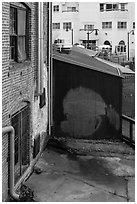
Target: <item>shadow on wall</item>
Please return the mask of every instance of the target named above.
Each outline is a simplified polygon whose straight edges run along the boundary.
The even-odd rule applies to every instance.
[[[64,99],[63,103],[64,115],[66,120],[62,121],[61,124],[61,130],[65,133],[70,137],[77,138],[84,138],[82,139],[88,138],[95,139],[104,137],[108,137],[107,132],[109,128],[108,129],[109,126],[111,130],[119,130],[120,126],[120,121],[118,113],[116,112],[112,106],[112,105],[107,106],[102,98],[99,94],[92,90],[86,88],[81,87],[74,89],[72,89],[69,91]]]

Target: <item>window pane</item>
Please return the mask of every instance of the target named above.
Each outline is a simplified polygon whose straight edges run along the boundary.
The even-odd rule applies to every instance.
[[[18,35],[25,35],[26,31],[26,11],[24,10],[18,10]]]
[[[63,23],[63,29],[67,30],[71,29],[71,22],[67,22]]]
[[[106,10],[112,10],[112,4],[106,4]]]
[[[125,9],[125,4],[123,3],[121,3],[121,10],[124,11]]]
[[[14,36],[10,36],[10,58],[11,60],[15,60],[16,58],[16,37]]]
[[[100,11],[104,11],[104,4],[100,4]]]
[[[20,36],[18,39],[18,61],[20,62],[26,59],[26,51],[25,40],[25,36]]]
[[[16,9],[12,7],[10,9],[10,34],[16,34],[17,32],[17,9]]]
[[[118,4],[113,4],[113,10],[118,10]]]

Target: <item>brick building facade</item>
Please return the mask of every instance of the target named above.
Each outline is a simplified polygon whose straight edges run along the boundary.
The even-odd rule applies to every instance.
[[[40,150],[43,143],[47,137],[47,112],[48,108],[47,93],[47,68],[46,64],[47,60],[47,3],[42,3],[43,11],[43,42],[44,46],[43,59],[43,72],[42,79],[43,83],[41,88],[41,92],[39,94],[38,87],[39,80],[38,71],[38,54],[39,56],[38,47],[39,40],[38,29],[39,24],[38,20],[39,8],[37,2],[28,3],[22,2],[24,3],[3,2],[2,5],[2,127],[13,126],[15,130],[15,161],[14,165],[15,169],[15,184],[16,184],[27,168],[32,160],[35,160],[34,153],[35,138],[40,137]],[[9,185],[9,169],[10,151],[9,134],[2,134],[2,200],[6,201],[8,197]]]

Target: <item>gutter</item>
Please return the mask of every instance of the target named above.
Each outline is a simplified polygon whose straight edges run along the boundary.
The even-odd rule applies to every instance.
[[[15,200],[19,200],[20,197],[19,194],[18,195],[15,191],[14,184],[14,140],[15,132],[13,126],[8,126],[3,128],[2,129],[2,134],[4,134],[9,133],[10,135],[10,194]]]

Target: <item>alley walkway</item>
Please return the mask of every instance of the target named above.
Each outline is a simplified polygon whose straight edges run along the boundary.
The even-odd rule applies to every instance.
[[[100,147],[98,147],[98,154],[92,151],[88,154],[79,154],[75,155],[54,147],[50,145],[43,153],[41,157],[37,163],[35,167],[34,172],[31,177],[27,180],[25,184],[31,188],[34,192],[34,197],[35,201],[42,202],[129,202],[127,201],[135,202],[135,178],[134,151],[125,144],[121,143],[117,143],[113,145],[114,149],[110,148],[113,153],[112,155],[108,154],[108,148],[106,151],[106,155],[103,149],[104,154],[101,154]],[[75,141],[70,144],[75,146]],[[88,143],[85,142],[84,145],[88,144],[88,148],[90,148]],[[82,144],[79,142],[79,146]],[[116,145],[118,146],[116,151]],[[42,170],[40,172],[36,170]],[[84,148],[83,143],[82,146]],[[93,146],[95,147],[95,143]]]

